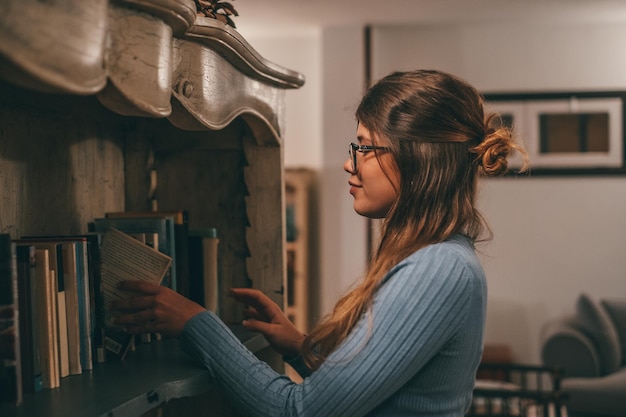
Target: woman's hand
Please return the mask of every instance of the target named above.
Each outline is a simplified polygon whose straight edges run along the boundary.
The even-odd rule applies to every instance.
[[[136,295],[125,299],[114,301],[110,306],[111,310],[116,310],[120,313],[113,318],[113,323],[124,327],[128,333],[160,333],[166,336],[180,336],[187,322],[195,315],[206,310],[201,306],[166,287],[142,281],[124,281],[119,285],[119,289],[136,293]]]
[[[250,330],[262,333],[274,349],[282,355],[290,357],[295,357],[300,354],[302,345],[305,335],[298,331],[285,315],[277,304],[259,290],[247,288],[233,288],[229,292],[234,299],[247,305],[244,311],[246,318],[243,323],[244,327]]]

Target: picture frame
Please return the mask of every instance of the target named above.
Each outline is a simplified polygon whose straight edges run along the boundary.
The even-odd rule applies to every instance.
[[[626,108],[625,104],[626,92],[559,92],[557,93],[512,93],[484,94],[485,102],[485,112],[497,112],[500,116],[500,123],[513,128],[517,138],[525,147],[529,157],[529,168],[525,175],[626,175],[626,139],[624,125]],[[519,175],[523,160],[518,154],[511,158],[509,166],[513,175]]]

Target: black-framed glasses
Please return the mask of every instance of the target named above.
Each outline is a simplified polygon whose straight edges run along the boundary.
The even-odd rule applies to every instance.
[[[369,145],[360,145],[353,143],[349,143],[349,154],[352,165],[352,172],[357,172],[357,152],[364,153],[377,150],[387,151],[391,149],[388,147]]]

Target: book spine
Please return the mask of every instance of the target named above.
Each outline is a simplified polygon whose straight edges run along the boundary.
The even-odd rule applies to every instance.
[[[48,284],[50,289],[48,294],[49,310],[49,315],[48,319],[49,327],[49,336],[52,340],[51,367],[51,377],[52,384],[51,388],[56,388],[60,386],[61,369],[60,358],[60,347],[58,323],[58,299],[57,270],[50,267],[48,275]],[[53,254],[48,251],[49,256]]]
[[[81,241],[76,243],[77,255],[77,282],[78,296],[80,344],[81,366],[82,370],[93,370],[92,346],[93,332],[91,309],[88,269],[87,258],[87,248],[85,242]]]
[[[58,325],[59,357],[60,379],[69,376],[69,351],[67,327],[66,302],[66,296],[65,291],[57,292],[57,309]]]
[[[72,242],[63,244],[63,260],[65,278],[66,308],[68,346],[68,358],[70,375],[77,375],[82,373],[80,354],[80,330],[78,304],[78,291],[76,253],[76,244]]]
[[[220,304],[220,290],[218,260],[219,239],[215,228],[197,229],[189,231],[188,241],[189,265],[188,269],[189,273],[189,281],[190,299],[202,305],[209,310],[219,314]]]
[[[54,310],[52,301],[54,288],[53,288],[50,276],[49,251],[46,249],[36,249],[36,265],[35,284],[37,288],[37,296],[36,303],[39,304],[39,314],[37,322],[39,337],[43,383],[43,388],[57,388],[60,384],[58,377],[58,352],[55,346],[58,343],[55,338],[56,334],[53,324]]]
[[[203,238],[204,262],[203,264],[204,270],[204,278],[203,283],[205,307],[210,311],[219,314],[219,300],[220,290],[218,272],[218,249],[219,241],[216,229],[211,229],[210,233],[207,237]]]
[[[91,260],[90,255],[89,241],[85,239],[83,242],[84,266],[85,270],[85,284],[87,288],[87,292],[88,300],[87,304],[89,312],[89,345],[90,349],[89,360],[91,364],[91,369],[93,369],[94,365],[98,358],[97,343],[98,338],[97,335],[96,315],[97,317],[96,302],[96,293],[97,291],[94,285],[94,278],[92,275],[92,268],[90,264]]]
[[[0,241],[0,362],[0,404],[5,403],[16,405],[21,404],[23,397],[23,390],[20,340],[20,325],[16,247],[8,234],[0,234]]]
[[[87,242],[88,263],[89,273],[90,302],[91,306],[93,332],[92,349],[92,357],[96,358],[96,362],[101,363],[106,361],[106,350],[104,344],[105,335],[104,316],[104,303],[102,295],[100,272],[100,256],[101,234],[91,234],[86,236]]]
[[[177,291],[185,297],[189,298],[190,293],[189,284],[189,264],[188,229],[187,216],[185,215],[181,221],[175,223],[175,240],[175,266],[177,277]]]
[[[189,294],[188,298],[193,301],[201,305],[204,305],[203,283],[203,247],[202,237],[190,234],[188,237],[188,242],[187,246],[188,250],[188,264],[187,281]]]
[[[175,243],[176,245],[175,234],[175,226],[173,217],[167,217],[166,219],[167,231],[166,238],[164,243],[168,246],[166,251],[160,250],[172,258],[171,265],[169,269],[169,272],[171,276],[171,289],[178,292],[179,291],[178,276],[178,269],[176,255],[176,250]]]
[[[18,291],[20,322],[20,344],[22,364],[22,379],[23,393],[28,394],[42,391],[43,385],[39,344],[39,335],[36,329],[36,323],[35,321],[38,316],[38,307],[36,286],[34,282],[35,276],[36,261],[35,256],[35,247],[32,245],[18,245],[16,249],[17,253],[18,273]]]
[[[36,284],[37,266],[36,247],[31,245],[29,253],[29,282],[31,291],[30,295],[31,299],[31,330],[34,347],[33,345],[34,375],[33,385],[34,392],[39,392],[43,390],[43,370],[42,359],[41,338],[38,325],[37,320],[43,307],[38,302],[40,290]]]
[[[63,261],[63,248],[60,242],[56,248],[56,279],[57,291],[56,295],[57,329],[58,347],[59,361],[60,379],[69,376],[69,353],[67,325],[66,302],[65,277],[65,271]]]

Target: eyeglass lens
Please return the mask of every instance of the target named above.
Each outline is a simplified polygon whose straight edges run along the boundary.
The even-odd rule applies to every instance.
[[[351,160],[352,166],[352,171],[355,172],[356,172],[357,162],[357,157],[354,144],[350,143],[349,146],[349,155]]]

